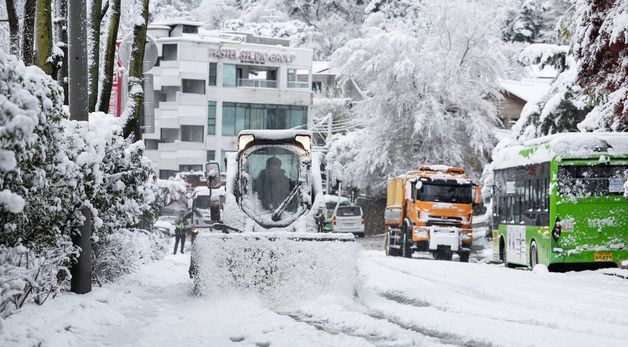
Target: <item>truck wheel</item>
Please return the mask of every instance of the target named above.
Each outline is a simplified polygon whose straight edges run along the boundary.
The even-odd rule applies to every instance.
[[[538,252],[536,243],[534,240],[531,242],[530,251],[530,265],[531,269],[535,269],[534,268],[538,263]]]
[[[401,255],[406,258],[412,258],[412,251],[410,242],[408,240],[408,235],[407,228],[404,227],[403,235],[402,236]]]
[[[460,254],[459,252],[460,262],[462,262],[469,263],[470,252],[461,252]]]
[[[394,249],[391,248],[390,240],[391,236],[390,235],[390,231],[387,231],[384,238],[384,245],[385,255],[388,256],[393,256],[394,254]]]

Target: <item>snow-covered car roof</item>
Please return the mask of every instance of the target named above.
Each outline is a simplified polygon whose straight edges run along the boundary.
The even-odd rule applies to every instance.
[[[570,159],[587,158],[592,156],[606,154],[619,157],[628,156],[628,134],[624,133],[604,133],[600,132],[592,133],[587,133],[580,132],[576,133],[563,133],[555,134],[527,141],[522,144],[513,145],[496,151],[493,155],[493,169],[499,169],[546,162],[556,159]]]

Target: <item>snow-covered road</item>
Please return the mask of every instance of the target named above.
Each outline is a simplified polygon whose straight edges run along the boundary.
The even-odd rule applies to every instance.
[[[508,269],[498,265],[384,257],[382,251],[364,250],[359,260],[359,269],[362,279],[358,297],[340,297],[327,292],[307,302],[276,307],[249,295],[227,294],[218,298],[190,296],[191,282],[187,277],[188,255],[169,255],[164,260],[143,266],[138,273],[82,296],[66,294],[41,306],[30,305],[3,322],[0,345],[5,346],[207,346],[396,346],[423,345],[486,346],[586,346],[628,346],[628,279],[605,275],[601,271],[557,274]]]

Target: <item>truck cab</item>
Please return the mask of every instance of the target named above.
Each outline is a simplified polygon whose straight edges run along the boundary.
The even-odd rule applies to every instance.
[[[409,172],[405,175],[389,180],[388,186],[387,207],[385,214],[385,225],[387,229],[387,253],[391,255],[402,255],[408,257],[415,251],[428,251],[433,253],[437,259],[445,259],[450,260],[452,253],[459,253],[461,261],[467,261],[473,240],[471,225],[473,204],[480,199],[478,187],[473,184],[465,174],[462,168],[442,166],[431,166],[423,165],[418,170]]]

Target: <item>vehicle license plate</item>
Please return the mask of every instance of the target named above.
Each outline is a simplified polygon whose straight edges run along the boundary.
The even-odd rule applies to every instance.
[[[596,262],[599,261],[612,261],[612,253],[610,252],[596,252],[594,255],[594,259]]]
[[[624,191],[624,183],[623,179],[615,178],[610,178],[609,181],[609,186],[608,188],[610,193],[619,193]]]

